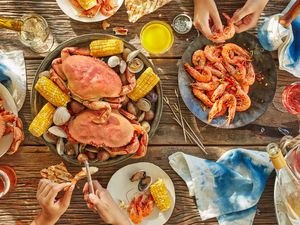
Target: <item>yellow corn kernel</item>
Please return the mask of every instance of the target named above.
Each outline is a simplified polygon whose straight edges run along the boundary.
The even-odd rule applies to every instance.
[[[91,42],[90,45],[90,54],[93,56],[98,57],[102,57],[114,55],[122,53],[124,49],[124,44],[122,40],[118,39],[109,39],[105,40],[96,40]]]
[[[29,130],[31,134],[37,137],[39,137],[45,132],[46,132],[53,122],[53,116],[55,111],[55,107],[48,102],[49,103],[46,103],[40,111],[35,117],[31,123],[29,127]]]
[[[53,82],[48,78],[44,76],[42,76],[37,82],[35,86],[35,88],[46,100],[52,104],[57,107],[62,106],[66,106],[68,102],[72,101],[71,100],[69,96],[65,93]]]
[[[97,5],[97,0],[77,0],[77,1],[81,7],[85,10],[91,9],[93,7]]]
[[[162,179],[158,179],[155,183],[150,186],[150,191],[156,204],[160,211],[164,211],[168,210],[171,206],[171,198],[164,182]]]
[[[134,101],[136,101],[143,97],[151,91],[160,80],[160,78],[154,73],[152,68],[150,67],[148,67],[141,75],[137,80],[137,82],[136,86],[132,92],[127,95],[128,97]]]

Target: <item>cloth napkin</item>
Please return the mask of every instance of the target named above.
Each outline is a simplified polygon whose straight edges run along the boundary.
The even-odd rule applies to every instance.
[[[24,103],[26,95],[26,75],[25,62],[23,54],[23,51],[17,50],[19,51],[4,52],[0,50],[0,82],[8,89],[14,100],[17,106],[18,111],[21,109]]]
[[[257,206],[256,206],[265,187],[266,182],[273,169],[273,167],[267,153],[242,149],[235,149],[227,152],[222,155],[217,162],[212,161],[196,157],[179,152],[172,154],[169,158],[169,162],[171,166],[186,183],[188,187],[190,196],[195,196],[197,205],[201,218],[204,220],[216,217],[220,225],[251,225],[253,222]]]
[[[269,51],[278,50],[279,65],[279,69],[288,71],[296,77],[300,77],[300,16],[297,16],[292,23],[287,29],[282,26],[279,22],[279,18],[289,10],[296,1],[297,0],[291,0],[287,7],[282,13],[271,16],[265,19],[262,25],[259,30],[258,35],[259,40],[264,49]]]

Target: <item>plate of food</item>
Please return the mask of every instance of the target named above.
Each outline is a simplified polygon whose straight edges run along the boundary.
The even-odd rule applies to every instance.
[[[56,0],[57,3],[60,8],[66,15],[75,20],[83,22],[97,22],[102,21],[110,17],[116,13],[122,5],[124,0]]]
[[[156,69],[146,57],[131,45],[125,41],[114,36],[101,34],[92,34],[77,37],[65,42],[60,45],[45,58],[37,70],[32,90],[31,100],[33,120],[29,127],[31,134],[44,140],[49,147],[66,161],[81,166],[85,159],[89,159],[90,165],[101,167],[116,164],[130,158],[139,158],[146,155],[149,140],[154,134],[159,123],[162,111],[162,89]]]
[[[169,176],[159,167],[151,163],[145,162],[137,163],[126,166],[118,170],[111,178],[108,184],[107,188],[115,200],[119,205],[128,215],[133,224],[150,225],[148,224],[163,225],[168,221],[174,209],[175,203],[175,191],[173,183]]]
[[[253,122],[266,111],[268,106],[272,101],[276,90],[277,76],[275,64],[270,53],[264,50],[256,37],[248,33],[237,34],[225,43],[221,44],[217,44],[213,43],[202,36],[197,37],[189,46],[184,53],[180,62],[178,76],[179,89],[184,102],[191,112],[199,119],[207,124],[215,127],[231,129],[244,126]]]

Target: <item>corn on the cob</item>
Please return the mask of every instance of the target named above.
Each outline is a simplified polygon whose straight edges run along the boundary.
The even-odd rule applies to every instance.
[[[169,193],[163,180],[162,179],[158,179],[155,183],[150,186],[150,191],[156,204],[160,211],[164,211],[168,210],[171,206],[171,199]]]
[[[37,82],[35,86],[35,89],[49,102],[55,106],[59,107],[60,106],[66,106],[69,101],[70,103],[70,97],[66,94],[53,82],[48,78],[44,76],[42,76]]]
[[[77,1],[81,7],[85,10],[91,9],[93,7],[97,5],[97,0],[77,0]]]
[[[128,94],[128,97],[134,101],[136,101],[143,97],[152,90],[159,81],[160,80],[158,76],[154,73],[151,67],[148,67],[141,75],[137,80],[137,82],[136,86],[132,92]]]
[[[45,104],[38,114],[35,117],[31,123],[29,127],[29,130],[31,134],[37,137],[39,137],[45,132],[46,132],[53,122],[53,116],[55,111],[55,107],[48,102],[49,103]]]
[[[102,57],[114,55],[122,53],[124,49],[124,44],[122,40],[118,39],[109,39],[105,40],[96,40],[91,42],[90,45],[90,54],[93,56],[98,57]]]

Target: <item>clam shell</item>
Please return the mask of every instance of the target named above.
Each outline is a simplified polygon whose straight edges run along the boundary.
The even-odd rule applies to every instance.
[[[145,116],[145,112],[143,112],[139,115],[138,120],[138,122],[142,122],[144,120]]]
[[[120,63],[120,68],[119,69],[121,74],[123,74],[125,71],[127,67],[127,63],[123,60],[121,60]]]
[[[144,64],[142,60],[138,58],[135,58],[129,62],[128,65],[128,70],[132,73],[138,73],[143,70],[144,66]]]
[[[151,103],[148,99],[142,98],[140,99],[136,102],[136,104],[137,108],[142,111],[146,112],[150,111],[151,107]]]
[[[131,176],[130,180],[131,182],[138,181],[145,177],[146,177],[146,172],[142,170],[138,171]]]
[[[138,109],[132,102],[128,102],[127,107],[127,111],[132,114],[136,116],[138,113]]]
[[[64,155],[64,152],[65,148],[63,138],[59,138],[58,143],[57,141],[56,148],[57,152],[60,156]]]
[[[67,142],[64,147],[65,148],[64,151],[66,155],[71,156],[77,155],[78,151],[78,144],[73,144],[69,142]]]
[[[126,60],[126,62],[130,62],[137,57],[140,52],[140,50],[136,50],[131,52],[130,52],[127,57]]]
[[[48,78],[50,77],[50,71],[46,70],[47,71],[44,71],[40,73],[39,74],[38,76],[39,78],[44,76]]]
[[[145,130],[148,134],[151,129],[151,126],[150,125],[147,121],[143,121],[141,124],[141,125]]]
[[[79,149],[78,147],[79,153],[83,153],[85,151],[86,145],[87,144],[79,144]]]
[[[63,129],[57,126],[53,126],[49,128],[48,131],[52,134],[58,137],[65,138],[67,138],[67,135]]]
[[[138,189],[141,193],[142,192],[148,189],[152,183],[152,178],[149,176],[145,176],[147,177],[142,178],[139,183],[138,185]]]
[[[49,143],[52,144],[56,144],[58,139],[58,137],[54,135],[47,131],[43,134],[43,136],[44,140]]]
[[[53,121],[55,125],[59,126],[64,124],[69,121],[69,120],[71,117],[70,113],[69,113],[67,108],[62,106],[63,107],[58,107],[55,111],[53,117]]]
[[[99,149],[98,148],[93,146],[88,145],[85,147],[85,151],[91,152],[94,153],[98,153],[99,151]]]
[[[108,64],[109,67],[113,68],[119,65],[120,63],[120,58],[116,56],[111,56],[108,60],[107,64]]]
[[[151,110],[145,113],[145,115],[144,120],[149,121],[153,120],[154,116],[154,112]]]
[[[127,61],[127,59],[128,55],[133,51],[128,48],[125,48],[122,55],[123,60]]]
[[[97,155],[98,160],[101,161],[105,161],[109,159],[110,158],[110,154],[106,151],[104,150],[100,150]]]

